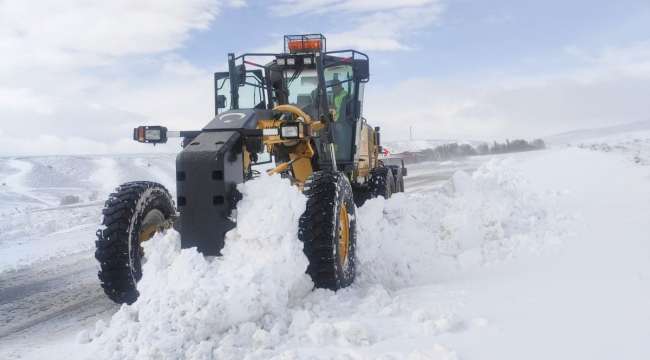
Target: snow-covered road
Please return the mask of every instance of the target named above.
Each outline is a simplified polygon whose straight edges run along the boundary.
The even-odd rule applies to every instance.
[[[97,199],[110,191],[113,184],[139,178],[152,178],[170,185],[171,179],[160,166],[151,171],[151,163],[173,160],[171,156],[130,156],[116,158],[94,157],[41,157],[0,161],[0,167],[6,174],[1,196],[16,201],[5,201],[0,225],[5,231],[0,233],[0,242],[2,246],[0,268],[0,345],[0,349],[12,349],[4,355],[17,357],[25,351],[33,351],[32,338],[38,338],[55,342],[61,336],[74,336],[86,326],[92,326],[97,319],[108,319],[119,308],[104,296],[96,277],[97,265],[92,254],[94,237],[103,201]],[[456,162],[412,165],[410,177],[406,179],[409,191],[439,187],[458,170],[471,171],[486,159],[477,158]],[[60,172],[67,174],[72,166],[88,170],[74,182],[68,182],[64,188],[56,178],[42,183],[36,182],[46,176],[61,177]],[[71,194],[87,197],[76,204],[61,205],[59,200]],[[130,175],[125,167],[135,165],[149,173],[144,174],[142,170]],[[39,231],[34,230],[34,224],[50,223],[49,227]],[[56,174],[42,174],[43,169]]]
[[[461,162],[417,164],[410,167],[406,194],[370,201],[359,210],[359,276],[354,286],[339,292],[309,291],[309,280],[299,270],[291,219],[300,211],[300,201],[288,186],[268,202],[243,202],[239,221],[254,225],[259,219],[251,216],[276,205],[291,210],[281,218],[267,220],[279,225],[271,232],[251,226],[231,234],[229,258],[214,262],[177,249],[174,232],[160,238],[147,250],[152,258],[146,265],[141,299],[132,306],[119,308],[105,300],[95,282],[95,266],[92,260],[92,220],[97,219],[99,206],[84,198],[89,207],[64,210],[81,219],[70,233],[65,215],[54,216],[53,234],[62,234],[63,256],[41,257],[36,262],[4,260],[33,250],[25,242],[36,234],[51,236],[45,227],[23,235],[14,225],[26,224],[25,211],[56,206],[52,190],[40,191],[24,179],[35,167],[0,162],[0,174],[7,174],[15,191],[1,193],[18,211],[3,206],[0,222],[0,255],[4,268],[0,268],[0,358],[63,358],[345,359],[650,359],[650,220],[650,167],[622,152],[605,152],[595,149],[561,148],[494,158],[474,158]],[[261,193],[266,185],[251,183],[246,192]],[[91,244],[73,252],[77,241]],[[22,243],[2,231],[22,236]],[[120,169],[120,158],[108,169]],[[284,205],[279,199],[283,193],[288,200]],[[67,187],[84,188],[83,183]],[[84,238],[65,240],[69,236]]]

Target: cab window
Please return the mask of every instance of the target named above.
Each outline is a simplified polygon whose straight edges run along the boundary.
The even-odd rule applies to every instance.
[[[324,74],[329,110],[333,113],[334,121],[334,136],[336,140],[335,150],[337,161],[351,161],[353,158],[353,149],[355,141],[355,132],[356,126],[354,114],[354,92],[353,69],[351,65],[340,65],[324,68]]]
[[[264,92],[261,86],[262,85],[259,78],[251,74],[248,74],[246,80],[247,84],[239,87],[239,108],[243,109],[260,107],[264,105],[265,101]],[[226,109],[232,109],[232,105],[230,89],[230,80],[226,72],[225,77],[216,80],[216,88],[215,90],[218,95],[224,95],[226,98]],[[254,86],[249,84],[259,84],[259,86]]]

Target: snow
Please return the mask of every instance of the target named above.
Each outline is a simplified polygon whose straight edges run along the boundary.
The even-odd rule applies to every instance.
[[[122,156],[56,156],[42,157],[0,158],[0,273],[24,268],[46,260],[91,251],[94,247],[94,233],[101,219],[101,209],[108,194],[123,182],[135,180],[149,180],[161,182],[173,191],[175,183],[173,176],[174,155],[126,155]],[[76,203],[65,205],[73,197]]]
[[[592,138],[578,143],[578,147],[596,151],[611,152],[625,155],[628,158],[636,163],[646,165],[650,165],[650,129],[643,131],[621,133],[613,136],[599,137]]]
[[[451,270],[502,261],[521,254],[538,252],[561,243],[567,232],[569,217],[555,208],[554,200],[559,194],[546,193],[544,197],[530,190],[527,183],[512,168],[510,160],[491,160],[471,175],[459,170],[441,191],[422,192],[408,195],[398,194],[388,201],[381,198],[371,200],[359,210],[360,241],[358,249],[362,267],[362,276],[391,287],[425,283],[443,279]]]
[[[616,137],[621,136],[637,135],[640,133],[650,131],[650,120],[646,121],[642,121],[629,123],[606,127],[577,130],[545,137],[544,139],[547,143],[556,145],[563,144],[575,144],[591,140],[597,138],[612,140]]]
[[[487,327],[488,320],[480,317],[465,318],[459,315],[459,300],[466,296],[461,292],[449,294],[442,290],[434,308],[411,302],[408,294],[413,286],[435,287],[451,274],[532,251],[537,251],[562,236],[556,214],[545,201],[528,192],[521,179],[511,172],[507,161],[493,160],[471,175],[458,171],[444,190],[409,195],[398,194],[390,200],[374,199],[359,209],[358,278],[355,286],[335,293],[324,290],[311,291],[313,284],[304,272],[307,263],[296,235],[298,219],[304,210],[305,198],[285,180],[275,177],[265,177],[242,185],[243,200],[238,206],[238,227],[228,234],[223,258],[205,259],[195,249],[179,250],[178,234],[171,232],[147,243],[144,276],[139,286],[141,296],[133,306],[124,306],[114,315],[106,329],[98,330],[92,339],[87,332],[79,334],[79,343],[90,343],[103,358],[206,358],[235,359],[302,358],[365,357],[455,359],[457,354],[442,344],[419,343],[405,347],[392,348],[395,341],[406,342],[425,334],[431,337]]]
[[[585,143],[542,151],[474,158],[455,163],[429,163],[410,166],[406,192],[387,200],[374,198],[357,210],[358,238],[358,276],[353,286],[337,292],[312,288],[313,284],[304,272],[307,263],[296,235],[297,220],[304,208],[305,197],[278,177],[265,177],[242,185],[244,197],[237,210],[238,227],[227,235],[224,258],[205,258],[192,249],[179,250],[178,235],[172,231],[148,241],[140,299],[131,306],[123,306],[110,318],[38,347],[24,346],[22,353],[11,344],[2,344],[22,358],[71,358],[120,358],[257,359],[649,359],[648,335],[650,331],[650,190],[649,133],[640,131],[594,138],[593,144],[607,144],[608,148]],[[15,176],[22,170],[0,164],[0,172]]]
[[[306,198],[284,178],[266,177],[239,186],[244,198],[238,205],[238,227],[227,234],[222,258],[206,259],[194,248],[181,251],[179,234],[173,231],[160,238],[155,238],[145,244],[146,262],[143,269],[144,276],[139,284],[140,298],[133,306],[123,306],[113,317],[109,325],[96,340],[102,358],[113,359],[136,358],[240,358],[240,354],[249,349],[263,350],[265,344],[273,341],[278,331],[271,320],[284,312],[286,308],[311,291],[313,284],[304,271],[307,265],[296,231],[299,217],[304,212]]]

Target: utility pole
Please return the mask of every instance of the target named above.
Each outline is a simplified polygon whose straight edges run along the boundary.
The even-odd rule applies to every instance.
[[[410,135],[409,137],[412,142],[413,139],[413,127],[411,126],[409,126],[409,135]]]

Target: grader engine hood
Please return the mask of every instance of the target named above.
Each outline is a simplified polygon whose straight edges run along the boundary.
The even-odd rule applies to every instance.
[[[216,117],[193,139],[185,147],[179,154],[176,161],[177,201],[180,217],[176,223],[181,236],[181,243],[183,248],[197,247],[198,251],[205,255],[214,256],[219,255],[224,245],[224,235],[236,225],[232,212],[238,199],[237,184],[244,182],[243,140],[246,133],[256,129],[258,119],[271,117],[270,111],[246,109],[224,112]]]

